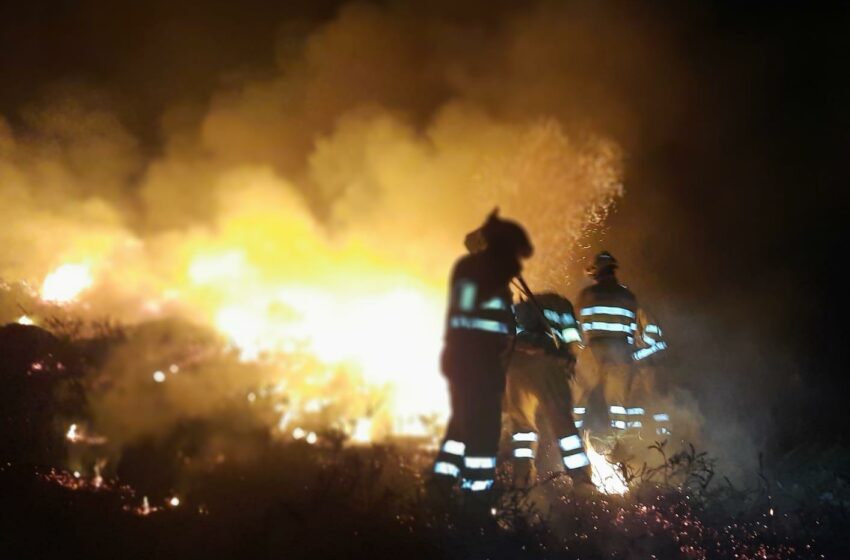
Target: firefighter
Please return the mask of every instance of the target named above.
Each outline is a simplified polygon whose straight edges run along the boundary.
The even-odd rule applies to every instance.
[[[645,409],[628,400],[633,374],[633,366],[637,328],[638,303],[634,294],[619,282],[616,276],[617,260],[606,250],[597,255],[587,272],[595,282],[581,292],[578,299],[579,316],[590,358],[582,360],[589,370],[590,383],[583,405],[574,409],[577,420],[584,424],[589,423],[595,428],[602,424],[616,434],[622,434],[629,428],[636,429],[642,426]],[[607,409],[600,411],[599,406],[603,401]],[[590,417],[585,419],[586,411]]]
[[[449,303],[441,365],[449,386],[452,413],[434,465],[432,481],[441,489],[447,489],[459,482],[467,504],[474,510],[488,511],[492,488],[495,482],[496,460],[501,430],[501,418],[507,362],[512,349],[515,331],[510,282],[521,272],[522,260],[530,257],[533,251],[531,243],[524,229],[515,222],[501,219],[494,210],[479,230],[467,236],[467,247],[471,253],[457,261],[451,274]]]
[[[538,410],[544,414],[549,424],[551,434],[555,437],[564,468],[572,478],[577,492],[586,493],[593,490],[590,469],[590,463],[572,416],[572,397],[569,384],[574,372],[575,358],[573,347],[581,343],[580,328],[569,300],[553,293],[545,293],[516,305],[517,336],[516,350],[512,358],[508,374],[505,407],[511,422],[511,441],[515,486],[528,487],[536,483],[536,459],[540,442],[540,431],[538,427]]]
[[[669,437],[672,433],[670,416],[665,409],[659,408],[660,400],[656,384],[656,371],[659,360],[666,352],[667,344],[658,322],[645,308],[639,308],[637,316],[638,333],[635,340],[637,347],[632,355],[636,370],[629,399],[647,411],[643,425],[643,434]]]

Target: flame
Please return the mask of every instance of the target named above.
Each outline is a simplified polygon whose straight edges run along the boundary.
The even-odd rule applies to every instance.
[[[533,140],[521,154],[514,154],[517,141],[447,144],[447,155],[459,151],[445,171],[430,176],[431,140],[421,147],[401,130],[404,158],[361,156],[361,134],[345,137],[329,140],[309,163],[323,186],[317,203],[327,198],[329,215],[319,217],[297,184],[279,175],[271,166],[259,164],[212,167],[198,178],[209,209],[184,217],[182,204],[159,188],[170,184],[169,172],[144,195],[153,210],[167,211],[180,219],[155,220],[142,238],[128,231],[106,244],[81,242],[72,248],[77,261],[63,264],[46,277],[41,290],[43,300],[70,305],[93,284],[99,290],[84,302],[87,317],[113,316],[129,323],[176,316],[218,330],[244,362],[258,362],[249,378],[228,367],[212,391],[183,399],[200,377],[188,373],[175,382],[167,361],[153,363],[144,380],[162,386],[169,411],[180,416],[183,403],[214,411],[198,401],[232,395],[246,396],[253,410],[262,415],[272,405],[277,416],[269,428],[284,434],[300,423],[306,443],[320,444],[326,429],[343,431],[355,441],[374,441],[391,434],[428,438],[448,416],[448,391],[439,370],[449,266],[461,249],[460,239],[490,208],[490,200],[503,200],[516,218],[533,224],[543,247],[557,247],[560,255],[585,225],[622,190],[618,180],[618,151],[604,143],[577,151],[556,122],[497,133],[497,137]],[[130,412],[108,388],[103,395],[107,419]],[[116,428],[109,437],[116,443],[135,430],[155,430],[166,420]],[[263,388],[285,383],[285,395],[264,401]],[[564,194],[552,199],[551,189],[532,186],[553,181],[564,187]],[[318,396],[329,401],[312,412],[302,406]],[[444,185],[439,193],[430,192],[434,178]],[[505,166],[479,162],[505,159]],[[576,176],[566,170],[589,168]],[[372,174],[377,181],[371,195]]]
[[[93,277],[89,266],[85,264],[63,264],[47,275],[44,280],[41,290],[41,299],[47,302],[65,304],[73,302],[79,295],[93,284]]]
[[[367,418],[362,418],[357,420],[355,427],[351,436],[351,441],[363,444],[372,442],[371,430],[372,432],[372,420]]]
[[[361,375],[367,386],[389,390],[392,399],[384,405],[393,420],[395,434],[423,435],[426,431],[417,418],[428,415],[446,418],[448,411],[446,387],[437,367],[443,329],[444,295],[443,286],[430,286],[415,278],[398,276],[395,272],[354,267],[334,270],[332,278],[316,278],[314,282],[266,285],[233,292],[232,287],[241,285],[237,278],[251,275],[251,268],[240,253],[230,251],[219,254],[198,256],[189,266],[189,277],[196,287],[212,288],[227,294],[214,312],[213,323],[238,350],[243,361],[250,362],[280,353],[307,352],[327,366],[342,366]],[[362,423],[356,431],[356,439],[362,442],[372,438]],[[321,407],[311,400],[306,403],[307,409]]]
[[[24,325],[34,325],[35,323],[30,317],[26,315],[23,315],[18,318],[16,322],[19,324]]]
[[[107,442],[106,438],[102,436],[89,434],[81,427],[75,423],[71,423],[65,434],[65,439],[74,444],[81,443],[91,445],[101,445]]]
[[[104,481],[102,475],[102,470],[105,466],[107,461],[106,459],[99,459],[94,466],[94,476],[92,480],[92,484],[94,488],[99,488],[103,486]]]
[[[627,493],[629,489],[624,477],[622,473],[617,465],[608,461],[606,457],[595,450],[590,440],[589,436],[586,432],[584,439],[586,453],[591,463],[592,475],[592,482],[599,492],[606,494],[623,495]]]

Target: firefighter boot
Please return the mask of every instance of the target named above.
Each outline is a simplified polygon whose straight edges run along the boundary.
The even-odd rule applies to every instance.
[[[425,486],[426,499],[435,509],[442,510],[449,510],[452,504],[455,492],[456,482],[455,478],[433,474],[427,480]]]

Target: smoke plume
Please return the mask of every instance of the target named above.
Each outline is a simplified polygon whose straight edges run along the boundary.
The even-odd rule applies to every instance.
[[[637,119],[628,106],[629,85],[642,84],[646,61],[663,66],[662,40],[647,32],[639,17],[621,20],[590,6],[541,3],[521,7],[494,7],[489,16],[431,9],[427,4],[405,3],[391,7],[347,3],[330,17],[283,19],[265,49],[270,65],[246,61],[222,71],[203,94],[174,91],[155,113],[156,141],[137,129],[132,103],[103,84],[86,85],[85,80],[55,85],[24,111],[0,117],[0,247],[0,275],[6,282],[26,282],[36,290],[50,272],[67,263],[87,267],[92,279],[70,303],[76,313],[93,318],[110,317],[131,323],[175,316],[216,329],[249,360],[308,341],[324,363],[355,362],[372,384],[402,383],[396,412],[417,404],[423,394],[445,398],[435,363],[440,342],[446,277],[452,261],[462,252],[462,239],[494,207],[527,226],[537,251],[527,273],[534,288],[562,290],[574,280],[577,261],[586,256],[588,234],[600,230],[615,201],[624,195],[625,145],[638,137]],[[226,378],[209,391],[197,386],[191,402],[150,392],[150,369],[168,368],[168,357],[133,359],[163,349],[148,334],[115,350],[106,367],[116,381],[92,406],[115,442],[155,433],[178,416],[212,414],[216,399],[265,380],[226,365],[206,375]],[[163,71],[161,89],[182,80]],[[146,418],[141,409],[160,406],[162,413]]]

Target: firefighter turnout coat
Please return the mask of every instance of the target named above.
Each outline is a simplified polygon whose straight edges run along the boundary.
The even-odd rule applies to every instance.
[[[482,494],[490,490],[494,483],[498,448],[501,429],[501,415],[507,360],[513,345],[515,331],[510,280],[518,272],[489,252],[485,251],[463,257],[455,264],[450,281],[450,300],[446,323],[444,348],[441,360],[442,371],[448,380],[452,412],[433,470],[435,475],[459,480],[463,491]]]
[[[656,424],[658,433],[669,433],[669,415],[658,411],[647,418],[647,404],[651,398],[651,380],[637,374],[636,364],[666,349],[666,343],[662,340],[660,327],[639,307],[637,299],[631,291],[620,283],[613,273],[600,275],[594,284],[584,289],[578,297],[578,314],[587,348],[582,359],[582,379],[585,390],[581,405],[573,409],[578,422],[583,423],[594,420],[584,415],[594,411],[597,420],[602,417],[606,425],[615,433],[640,432],[648,422]],[[604,400],[605,410],[590,411],[587,407]],[[646,385],[641,392],[641,384]]]

